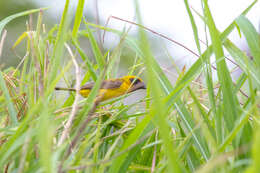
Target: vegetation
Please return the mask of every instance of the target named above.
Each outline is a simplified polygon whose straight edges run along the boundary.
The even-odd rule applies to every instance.
[[[247,12],[258,1],[255,1],[222,32],[218,31],[206,0],[202,0],[204,10],[202,15],[193,13],[189,7],[188,1],[184,0],[194,33],[194,38],[199,53],[197,61],[188,69],[179,70],[179,77],[175,84],[171,83],[151,52],[145,28],[139,25],[138,38],[131,37],[127,33],[90,23],[83,16],[84,0],[79,0],[73,23],[68,14],[69,0],[67,0],[60,23],[48,31],[43,28],[42,18],[44,9],[37,9],[15,14],[0,21],[0,36],[5,37],[4,28],[6,24],[19,17],[38,12],[37,26],[33,29],[32,20],[28,23],[28,29],[14,43],[13,48],[19,45],[23,39],[27,41],[26,55],[22,58],[19,67],[0,70],[0,171],[5,172],[106,172],[112,173],[121,172],[246,172],[260,172],[260,130],[259,126],[260,86],[260,43],[259,36],[254,27],[246,17]],[[127,75],[135,74],[140,76],[142,72],[148,87],[145,98],[129,105],[125,105],[122,101],[125,96],[104,102],[98,105],[94,103],[101,81],[107,78],[118,77],[119,63],[122,50],[125,45],[131,48],[136,56]],[[68,86],[68,81],[76,80],[76,84],[82,84],[90,80],[97,82],[88,98],[79,101],[78,94],[65,95],[57,95],[53,88],[63,79]],[[119,44],[112,50],[102,52],[93,34],[98,29],[117,34],[121,37]],[[196,24],[193,15],[199,15],[204,22],[210,35],[211,45],[208,45],[206,50],[202,51]],[[243,34],[246,38],[252,57],[248,56],[231,42],[227,37],[234,29]],[[224,49],[229,53],[241,73],[237,79],[231,78],[232,70],[227,67]],[[94,59],[89,58],[82,48],[79,38],[89,39]],[[67,79],[65,75],[72,71],[76,71],[73,79]],[[138,24],[142,24],[137,5]],[[79,68],[85,73],[81,82]],[[217,71],[217,79],[213,79],[213,71]],[[0,54],[4,42],[3,40],[0,44]],[[171,57],[168,62],[173,62]]]

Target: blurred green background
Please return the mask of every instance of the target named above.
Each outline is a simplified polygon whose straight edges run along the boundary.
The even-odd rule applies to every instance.
[[[50,0],[22,0],[24,1],[8,0],[9,1],[3,0],[5,1],[0,1],[0,21],[7,17],[13,14],[32,9],[48,7],[52,7],[43,11],[43,22],[45,25],[47,32],[56,24],[58,23],[62,14],[62,11],[64,7],[65,0],[58,0],[54,2]],[[7,31],[7,36],[5,40],[2,55],[0,58],[0,68],[6,69],[11,66],[15,68],[19,63],[26,53],[26,38],[13,50],[11,49],[15,42],[26,30],[27,24],[29,21],[29,16],[24,17],[20,17],[12,21],[6,25],[4,29]],[[123,69],[127,70],[129,62],[134,60],[135,54],[134,56],[133,52],[126,47],[121,55],[121,62]],[[93,9],[93,4],[86,7],[88,7],[84,15],[87,16],[87,20],[90,22],[96,23],[94,17],[95,9]],[[92,59],[92,53],[90,49],[88,41],[83,36],[80,40],[84,50],[87,55]],[[38,14],[36,13],[32,15],[34,30],[35,28]],[[77,1],[71,1],[72,7],[77,5]],[[71,8],[71,13],[75,12],[75,8]],[[109,32],[105,35],[109,37]],[[103,20],[102,23],[106,23]],[[124,73],[123,71],[120,73]]]
[[[155,7],[156,2],[143,0],[139,2],[145,4],[149,3],[149,6],[142,7],[144,22],[147,27],[165,35],[186,46],[196,52],[196,46],[194,42],[189,20],[184,8],[184,4],[182,1],[170,2],[175,4],[171,7],[175,10],[170,10],[166,7],[170,7],[169,0],[164,1],[164,3],[157,3],[157,6]],[[43,7],[52,7],[49,9],[44,11],[43,22],[45,24],[47,31],[57,23],[59,22],[64,6],[65,0],[19,0],[0,0],[0,21],[6,17],[21,11]],[[186,50],[154,34],[149,33],[149,40],[151,44],[153,52],[161,65],[167,70],[171,70],[174,68],[171,63],[169,65],[168,58],[174,58],[175,63],[181,68],[185,65],[189,67],[197,58],[195,57]],[[99,13],[100,23],[103,27],[107,21],[109,15],[114,15],[128,20],[135,21],[134,15],[134,8],[128,4],[133,4],[133,1],[122,2],[117,0],[105,0],[101,1],[86,1],[84,10],[88,13],[84,14],[89,22],[96,23],[96,13],[95,2],[98,2],[99,6]],[[5,68],[12,66],[16,67],[20,60],[25,54],[25,40],[16,48],[15,53],[10,49],[16,40],[26,29],[26,22],[30,18],[26,16],[24,17],[20,17],[7,24],[5,28],[7,31],[7,36],[4,45],[4,50],[2,55],[0,58],[0,67]],[[229,17],[232,21],[243,10],[246,5],[239,1],[234,8],[235,12],[229,11],[229,16],[223,17],[223,11],[214,11],[214,17],[217,22],[219,29],[224,28],[230,23],[229,20],[224,20]],[[134,59],[135,54],[125,46],[122,52],[120,61],[122,64],[123,69],[127,69],[127,64]],[[118,35],[106,33],[105,44],[99,47],[106,49],[113,49],[119,39]],[[245,40],[240,38],[237,32],[232,33],[236,37],[234,41],[241,48],[245,51],[247,51]],[[128,27],[125,22],[112,20],[110,21],[112,28],[123,31],[122,27]],[[258,21],[259,17],[256,13],[260,6],[258,3],[249,14],[249,18]],[[80,41],[84,48],[86,53],[90,55],[91,59],[91,51],[88,50],[89,44],[83,37]],[[70,10],[74,12],[77,5],[77,0],[71,0],[70,2],[72,5]],[[202,25],[200,37],[205,42],[204,26]],[[37,19],[37,14],[33,14],[33,23],[35,26]],[[132,25],[130,35],[134,35],[136,27]],[[200,1],[191,1],[192,5],[200,4]],[[217,3],[212,1],[213,5],[219,4],[220,5],[224,5],[220,1]],[[211,10],[215,10],[219,9],[219,7],[215,6]],[[231,6],[227,3],[224,9]],[[195,9],[199,9],[200,8],[194,5]],[[154,8],[158,11],[154,14]],[[114,8],[115,5],[121,8]],[[239,8],[236,6],[243,6]],[[243,44],[238,43],[239,41]],[[132,12],[133,14],[128,14]]]
[[[17,39],[22,33],[26,31],[26,21],[30,20],[29,19],[28,16],[24,16],[26,17],[20,17],[12,21],[6,25],[5,30],[7,30],[7,36],[5,40],[2,55],[0,59],[0,63],[3,69],[4,68],[11,66],[16,66],[20,62],[20,58],[25,55],[25,48],[26,42],[24,41],[15,49],[16,55],[11,49],[11,48]],[[39,4],[38,5],[37,1],[29,0],[15,1],[17,0],[1,0],[0,3],[0,20],[2,20],[7,17],[13,14],[27,10],[31,9],[38,8]],[[45,22],[54,22],[47,14],[43,17],[45,18]],[[32,18],[36,18],[35,14]],[[19,55],[20,57],[16,56]]]

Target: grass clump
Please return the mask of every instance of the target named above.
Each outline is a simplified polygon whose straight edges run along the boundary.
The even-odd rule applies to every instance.
[[[84,0],[80,0],[75,14],[73,26],[70,30],[71,20],[69,16],[69,1],[66,2],[60,24],[47,31],[43,29],[42,20],[44,9],[31,10],[13,15],[0,21],[0,34],[4,37],[3,29],[7,23],[18,17],[38,12],[38,16],[36,28],[32,27],[32,19],[28,23],[28,30],[21,35],[14,44],[14,49],[23,39],[27,41],[26,53],[18,68],[0,69],[0,170],[6,172],[167,172],[259,172],[259,139],[260,131],[259,127],[260,43],[259,36],[250,21],[246,18],[246,14],[257,1],[255,1],[222,32],[218,31],[206,0],[202,0],[204,11],[200,16],[207,26],[210,36],[211,44],[203,51],[200,44],[196,22],[186,0],[184,2],[190,18],[198,51],[198,58],[189,69],[179,70],[179,76],[176,83],[172,84],[159,64],[151,51],[145,27],[141,25],[141,19],[137,12],[139,31],[136,39],[123,32],[89,23],[83,17]],[[124,104],[123,100],[124,96],[98,104],[94,102],[100,85],[103,80],[108,78],[117,77],[120,57],[125,44],[136,54],[136,58],[129,73],[124,75],[141,74],[146,80],[148,88],[146,92],[146,97],[131,104]],[[56,95],[54,89],[60,80],[68,81],[65,76],[75,70],[76,87],[81,85],[79,69],[84,70],[83,83],[92,79],[96,83],[88,99],[79,100],[78,94],[72,94],[68,97]],[[96,29],[100,29],[118,34],[121,39],[117,46],[111,51],[102,51],[93,33]],[[248,56],[227,38],[236,26],[246,38],[252,58]],[[241,74],[237,80],[232,79],[231,71],[227,68],[224,48],[228,52],[241,70]],[[79,38],[87,39],[90,43],[93,54],[93,58],[88,57],[82,48]],[[212,80],[213,69],[217,72],[218,80]],[[214,54],[216,64],[210,63]],[[0,43],[0,51],[2,46],[4,42]]]

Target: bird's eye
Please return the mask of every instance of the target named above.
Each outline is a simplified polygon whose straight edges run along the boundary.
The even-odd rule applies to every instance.
[[[140,79],[136,78],[130,78],[131,83],[133,83],[135,85],[139,83],[140,81],[141,83]]]

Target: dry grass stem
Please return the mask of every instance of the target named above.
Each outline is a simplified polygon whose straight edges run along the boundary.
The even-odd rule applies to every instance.
[[[78,108],[78,106],[77,106],[80,96],[79,92],[80,88],[80,70],[77,62],[75,57],[72,52],[70,48],[66,43],[65,46],[70,54],[75,68],[76,82],[76,87],[75,85],[76,93],[75,99],[73,104],[71,113],[68,120],[64,126],[64,129],[60,138],[57,145],[59,147],[63,142],[68,135],[69,134],[69,130],[72,124],[72,122],[77,112]]]

